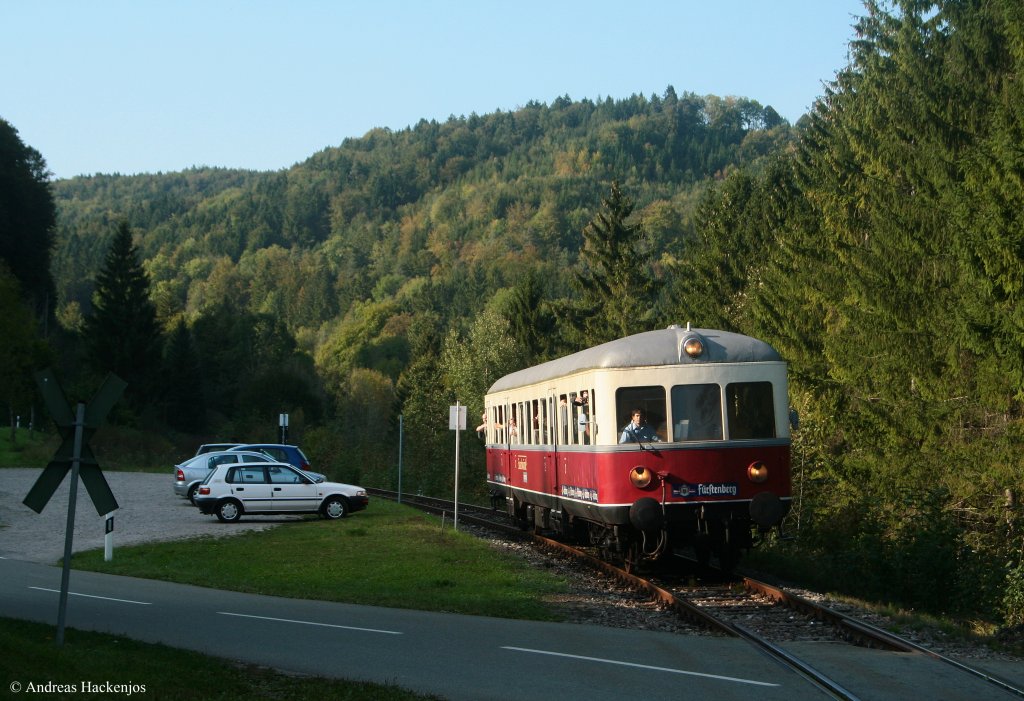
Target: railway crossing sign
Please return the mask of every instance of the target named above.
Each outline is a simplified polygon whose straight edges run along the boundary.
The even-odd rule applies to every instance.
[[[47,408],[57,425],[62,443],[23,501],[25,505],[40,514],[67,474],[77,463],[78,473],[86,487],[99,515],[108,514],[118,508],[117,502],[88,444],[89,440],[123,392],[128,383],[110,373],[89,404],[79,403],[74,412],[51,369],[36,372],[35,377]]]
[[[68,472],[72,472],[69,497],[57,625],[56,644],[62,647],[64,638],[70,567],[79,475],[85,484],[99,515],[103,516],[117,509],[118,505],[88,444],[89,440],[123,392],[128,384],[113,374],[109,374],[89,405],[78,401],[74,413],[52,371],[48,369],[34,374],[45,403],[58,428],[63,443],[22,502],[40,514]],[[113,525],[112,516],[108,522],[108,535]]]

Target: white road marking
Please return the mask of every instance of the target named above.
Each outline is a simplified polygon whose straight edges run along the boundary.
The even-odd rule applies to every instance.
[[[76,596],[90,598],[106,600],[123,603],[142,605],[152,605],[152,602],[144,602],[108,597],[78,593],[69,591],[68,594],[72,596]],[[61,590],[38,587],[30,587],[28,588],[42,591],[51,592],[59,594]]]
[[[223,615],[248,618],[263,620],[325,627],[384,634],[399,635],[403,634],[402,632],[394,631],[373,629],[316,622],[252,615],[228,612],[217,612],[218,614]]]
[[[689,671],[600,658],[517,647],[505,646],[501,649],[537,654],[568,658],[621,666],[634,667],[641,669],[708,678],[754,685],[776,687],[780,684],[763,682],[731,677]]]

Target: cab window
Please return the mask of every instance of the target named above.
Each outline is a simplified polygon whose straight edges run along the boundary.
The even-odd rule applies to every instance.
[[[671,390],[673,431],[672,440],[677,442],[715,440],[721,440],[723,436],[722,426],[721,387],[717,384],[676,385]]]
[[[640,409],[643,424],[647,425],[663,442],[667,437],[667,422],[665,389],[660,386],[641,386],[637,387],[621,387],[616,392],[616,416],[619,432],[631,421],[631,416],[634,409]]]
[[[771,382],[750,382],[746,383],[733,383],[726,386],[726,395],[729,435],[730,439],[763,439],[776,437],[773,394]]]

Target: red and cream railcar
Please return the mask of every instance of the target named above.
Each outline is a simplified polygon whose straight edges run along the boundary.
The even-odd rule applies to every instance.
[[[508,512],[526,527],[546,528],[595,546],[633,566],[690,544],[701,561],[715,553],[724,567],[734,565],[742,549],[751,547],[753,528],[763,532],[780,524],[790,507],[790,443],[786,364],[772,347],[757,339],[729,332],[691,328],[687,325],[633,335],[507,375],[493,384],[485,398],[488,483],[496,500],[504,499]],[[628,426],[638,411],[643,422]]]

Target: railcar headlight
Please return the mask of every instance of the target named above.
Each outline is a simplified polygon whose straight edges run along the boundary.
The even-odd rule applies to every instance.
[[[645,489],[652,483],[654,476],[653,472],[649,469],[643,466],[636,466],[629,473],[630,480],[634,487],[641,489]]]
[[[759,484],[765,482],[768,478],[768,467],[764,462],[757,460],[750,464],[747,469],[747,475],[749,480]]]
[[[704,352],[703,344],[700,338],[696,337],[691,337],[684,340],[683,348],[685,353],[692,358],[697,358]]]

